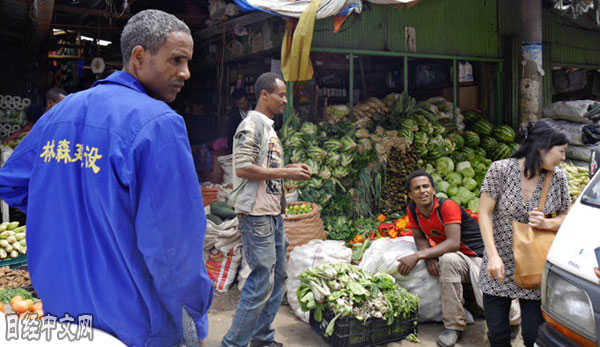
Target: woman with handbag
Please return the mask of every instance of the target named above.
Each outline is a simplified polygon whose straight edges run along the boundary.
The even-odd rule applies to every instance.
[[[515,263],[519,264],[519,255],[523,249],[516,248],[517,260],[513,248],[513,221],[522,223],[516,229],[524,227],[534,234],[556,233],[570,207],[570,199],[568,191],[566,174],[556,166],[564,160],[568,140],[565,134],[553,128],[543,119],[528,127],[528,134],[519,148],[511,158],[493,162],[489,169],[482,184],[480,201],[479,222],[485,249],[481,270],[479,285],[482,290],[485,315],[488,328],[488,338],[491,346],[510,346],[509,310],[512,299],[518,298],[521,309],[521,320],[522,334],[525,346],[533,346],[536,339],[539,326],[543,323],[539,283],[522,287],[520,274],[515,275]],[[525,253],[536,255],[542,253],[539,257],[545,259],[546,254],[536,249]],[[515,239],[521,239],[517,233]]]

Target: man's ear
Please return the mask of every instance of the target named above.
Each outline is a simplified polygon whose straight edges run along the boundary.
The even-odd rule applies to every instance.
[[[130,60],[134,67],[139,70],[142,66],[145,58],[146,58],[146,52],[145,48],[139,45],[133,48]]]
[[[411,190],[410,189],[407,193],[407,196],[412,200],[414,200],[412,194]]]

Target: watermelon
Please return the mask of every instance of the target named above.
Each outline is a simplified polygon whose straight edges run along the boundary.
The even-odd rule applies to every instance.
[[[491,150],[498,142],[495,138],[490,136],[485,136],[487,137],[483,137],[480,142],[480,145],[485,151],[490,152]]]
[[[479,121],[481,120],[485,120],[486,118],[484,115],[473,110],[468,110],[464,112],[463,113],[465,125],[473,125]]]
[[[453,119],[451,118],[442,118],[444,119],[440,119],[439,122],[445,128],[444,133],[445,134],[453,133],[457,131],[457,128],[455,123]]]
[[[465,131],[463,135],[465,142],[465,146],[471,147],[473,148],[478,146],[480,142],[480,139],[478,134],[472,131]]]
[[[455,149],[459,149],[463,147],[464,145],[464,139],[461,135],[457,133],[454,133],[449,135],[450,140],[452,140],[453,141],[455,145]]]
[[[490,158],[494,161],[500,160],[503,159],[510,157],[511,153],[511,151],[509,147],[504,143],[498,143],[497,145],[493,147],[491,152],[490,153]]]
[[[477,156],[481,156],[479,157],[487,158],[487,155],[486,150],[481,147],[478,147],[474,149],[476,157]]]
[[[506,125],[501,125],[494,128],[493,133],[494,136],[498,141],[506,143],[512,143],[515,139],[516,134],[514,130],[510,127]]]
[[[472,128],[472,130],[482,137],[490,135],[492,133],[493,127],[492,123],[486,120],[479,120]]]
[[[519,148],[520,146],[521,145],[515,142],[508,144],[509,149],[510,147],[511,153],[515,153]]]
[[[470,160],[474,158],[475,156],[475,150],[472,148],[468,147],[464,147],[459,150],[459,151],[465,155],[466,160]]]
[[[467,160],[467,158],[465,154],[459,150],[456,150],[449,155],[452,160],[457,163],[460,162]]]

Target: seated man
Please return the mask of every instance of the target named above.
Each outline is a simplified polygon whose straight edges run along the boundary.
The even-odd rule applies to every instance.
[[[482,294],[477,282],[484,249],[478,223],[463,209],[455,202],[449,199],[435,197],[435,190],[432,177],[428,173],[421,171],[414,171],[407,179],[408,196],[412,200],[408,206],[409,226],[412,230],[417,252],[399,259],[398,271],[403,275],[407,276],[419,260],[425,260],[427,270],[431,275],[440,278],[442,307],[442,319],[445,329],[438,337],[437,342],[439,346],[446,347],[455,345],[461,333],[466,328],[467,320],[464,308],[463,287],[462,283],[471,283],[477,303],[482,308]],[[514,312],[512,304],[511,309],[511,335],[516,336],[520,321],[518,312]],[[431,247],[428,238],[436,243],[436,247]]]

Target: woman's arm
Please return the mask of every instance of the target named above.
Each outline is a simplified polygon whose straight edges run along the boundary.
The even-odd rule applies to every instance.
[[[496,203],[487,192],[483,192],[480,199],[479,214],[479,224],[482,237],[488,257],[488,263],[487,268],[488,276],[493,279],[496,278],[502,283],[504,283],[504,279],[505,271],[503,262],[499,255],[495,244],[493,235],[492,212],[494,210]]]
[[[557,232],[565,218],[567,214],[566,212],[560,212],[557,216],[550,218],[545,218],[544,214],[536,209],[536,210],[529,212],[529,222],[528,224],[532,227],[539,229],[552,231]]]

